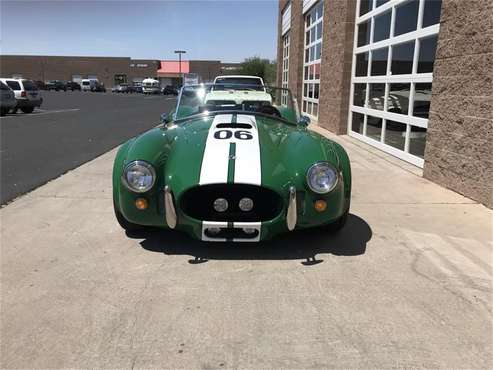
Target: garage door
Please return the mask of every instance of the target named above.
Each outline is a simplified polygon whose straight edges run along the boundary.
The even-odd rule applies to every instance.
[[[358,0],[355,31],[352,71],[351,97],[348,130],[349,135],[423,168],[433,75],[433,68],[439,28],[441,0],[404,0],[400,1],[378,0]]]

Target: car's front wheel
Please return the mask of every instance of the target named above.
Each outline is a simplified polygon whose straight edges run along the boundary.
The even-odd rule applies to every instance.
[[[33,112],[34,111],[34,107],[22,107],[21,110],[23,113],[29,114]]]
[[[117,221],[122,228],[127,231],[132,232],[142,231],[146,229],[146,227],[144,226],[132,223],[125,219],[125,218],[121,212],[119,211],[114,202],[114,211]]]

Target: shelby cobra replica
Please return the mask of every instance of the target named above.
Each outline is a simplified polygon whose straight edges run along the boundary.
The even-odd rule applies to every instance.
[[[261,86],[213,84],[209,85],[186,86],[182,89],[175,112],[162,116],[161,125],[123,144],[118,151],[113,167],[113,196],[116,219],[125,230],[132,231],[149,226],[179,230],[203,241],[260,241],[288,231],[325,225],[330,231],[337,231],[345,225],[350,206],[351,178],[350,162],[345,150],[338,144],[314,132],[307,130],[308,119],[300,116],[289,90]]]

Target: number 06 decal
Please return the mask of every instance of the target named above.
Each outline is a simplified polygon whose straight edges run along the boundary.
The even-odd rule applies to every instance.
[[[226,130],[219,130],[214,133],[214,138],[222,140],[223,139],[229,139],[234,135],[235,138],[241,140],[249,140],[253,139],[253,137],[251,133],[247,131],[240,130],[236,131]]]

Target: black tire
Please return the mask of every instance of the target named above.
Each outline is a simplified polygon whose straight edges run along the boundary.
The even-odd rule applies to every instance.
[[[0,116],[4,116],[8,113],[9,109],[7,108],[3,108],[3,106],[0,110]]]
[[[340,218],[333,222],[329,224],[324,226],[325,229],[331,233],[337,233],[341,231],[344,227],[346,225],[349,214],[349,208]]]
[[[125,219],[125,218],[117,208],[115,204],[116,203],[113,203],[114,207],[114,211],[117,221],[121,227],[125,230],[129,232],[133,232],[142,231],[146,229],[146,227],[144,226],[132,223]]]
[[[23,113],[28,114],[32,113],[34,111],[34,107],[23,107],[21,108],[20,108]]]

